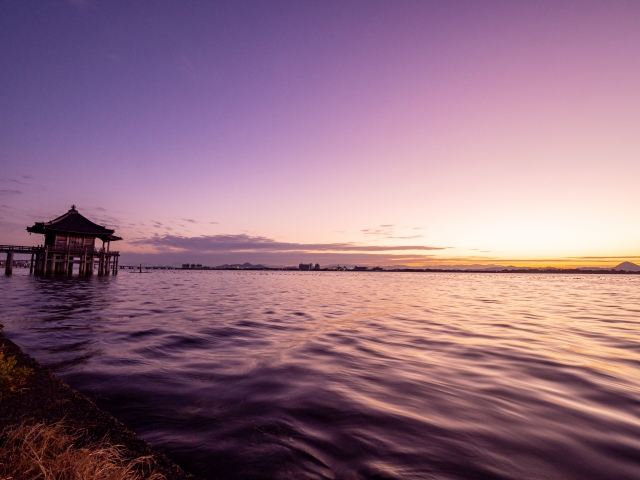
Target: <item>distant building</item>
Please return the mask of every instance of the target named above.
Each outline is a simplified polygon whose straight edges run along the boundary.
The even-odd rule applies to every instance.
[[[22,268],[30,268],[30,264],[31,264],[30,260],[13,260],[12,265],[13,267]],[[6,267],[6,260],[0,260],[0,267]]]
[[[316,263],[313,269],[313,270],[318,271],[320,270],[320,265],[317,263]]]
[[[190,264],[186,263],[188,264],[182,264],[182,268],[185,269],[190,268]]]
[[[311,264],[301,264],[303,263],[299,264],[299,270],[302,271],[308,271],[312,270],[313,265]]]
[[[379,267],[375,267],[370,270],[372,271],[383,271],[383,268],[378,266]]]
[[[354,271],[367,271],[368,269],[368,267],[364,266],[363,267],[355,266],[354,267]]]

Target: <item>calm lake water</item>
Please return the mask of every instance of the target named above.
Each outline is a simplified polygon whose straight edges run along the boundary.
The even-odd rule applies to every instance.
[[[113,278],[37,278],[18,268],[12,277],[0,276],[0,322],[5,324],[5,333],[28,352],[192,473],[211,479],[419,479],[432,478],[569,479],[640,478],[640,276],[399,273],[158,271],[143,275],[124,272]]]

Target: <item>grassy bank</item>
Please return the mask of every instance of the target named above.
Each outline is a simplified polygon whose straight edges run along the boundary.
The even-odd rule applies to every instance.
[[[92,479],[115,480],[163,480],[167,477],[150,469],[148,457],[141,457],[128,461],[123,453],[123,447],[103,442],[82,447],[78,446],[84,432],[70,429],[62,423],[52,425],[38,424],[31,425],[25,424],[19,426],[6,428],[0,436],[0,478],[16,480],[77,480]]]
[[[0,332],[0,480],[83,480],[94,479],[117,480],[123,479],[176,480],[195,479],[162,454],[158,452],[109,414],[99,409],[83,395],[72,389],[36,361],[24,353]]]

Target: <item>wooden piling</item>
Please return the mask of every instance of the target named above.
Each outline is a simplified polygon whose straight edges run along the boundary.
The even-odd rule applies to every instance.
[[[5,274],[7,275],[11,275],[12,274],[13,262],[14,253],[10,251],[7,254],[5,270]]]

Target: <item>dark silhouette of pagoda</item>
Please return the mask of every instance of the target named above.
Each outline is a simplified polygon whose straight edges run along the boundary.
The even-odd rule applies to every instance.
[[[74,204],[69,211],[63,215],[48,222],[37,222],[31,227],[27,227],[27,232],[45,235],[45,240],[43,245],[34,249],[31,257],[35,256],[35,274],[56,274],[71,275],[75,264],[79,264],[79,275],[93,275],[96,262],[98,263],[98,275],[117,274],[118,268],[119,252],[110,250],[110,242],[123,239],[114,235],[114,230],[108,229],[89,220],[80,214]],[[102,240],[102,248],[97,248],[95,239]]]

